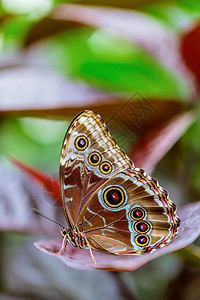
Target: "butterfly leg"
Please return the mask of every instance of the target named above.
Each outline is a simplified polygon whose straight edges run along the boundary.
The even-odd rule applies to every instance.
[[[86,237],[85,238],[85,239],[88,245],[90,254],[92,259],[95,264],[96,262],[96,260],[93,254],[92,249],[90,246],[88,241]]]
[[[94,263],[96,263],[96,260],[93,254],[92,249],[89,245],[89,248],[90,254]]]
[[[67,236],[66,234],[63,238],[63,239],[62,243],[61,248],[57,254],[58,255],[62,256],[64,253],[66,249],[67,244],[68,240],[67,242]]]

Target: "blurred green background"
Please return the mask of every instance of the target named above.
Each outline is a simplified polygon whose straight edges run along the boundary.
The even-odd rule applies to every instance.
[[[153,174],[170,193],[177,204],[181,206],[186,203],[199,200],[200,192],[200,144],[199,140],[200,124],[199,92],[200,46],[200,2],[185,0],[168,1],[122,0],[97,1],[19,0],[5,0],[0,2],[0,158],[2,168],[12,169],[7,160],[11,155],[32,166],[52,174],[58,173],[60,149],[65,132],[72,119],[79,111],[92,107],[107,120],[114,116],[124,102],[134,101],[136,93],[154,108],[158,116],[143,117],[139,123],[140,131],[122,122],[128,139],[121,139],[124,133],[119,130],[117,134],[111,131],[120,146],[131,155],[138,142],[180,114],[191,111],[194,115],[190,127],[178,136],[182,136],[175,145],[169,140],[168,148],[172,148],[160,161]],[[110,286],[103,281],[101,292],[106,289],[111,291],[104,294],[104,299],[139,299],[144,300],[175,299],[200,300],[200,259],[199,242],[175,254],[167,255],[149,263],[133,273],[120,273],[116,276],[102,271],[74,271],[54,261],[56,269],[49,269],[41,262],[41,277],[45,284],[38,285],[34,280],[35,276],[33,266],[29,266],[30,275],[28,286],[22,275],[11,280],[13,272],[11,266],[6,273],[5,261],[15,266],[15,258],[9,248],[19,249],[21,242],[30,238],[21,235],[6,233],[2,230],[0,243],[1,251],[0,299],[100,299],[93,294],[102,275],[97,272],[102,272]],[[65,271],[67,280],[78,278],[77,285],[86,277],[82,286],[83,294],[77,292],[78,286],[70,287],[68,282],[65,287]],[[65,81],[74,84],[65,101]],[[91,287],[90,272],[99,278]],[[96,94],[107,95],[106,101],[100,101]],[[91,92],[91,99],[87,100],[88,88]],[[57,283],[61,277],[64,287]],[[73,89],[78,91],[76,95],[70,94]],[[13,282],[20,282],[17,289]],[[81,84],[85,87],[78,92]],[[47,265],[52,263],[48,257]],[[44,257],[38,255],[38,261]],[[131,130],[133,135],[129,138]]]

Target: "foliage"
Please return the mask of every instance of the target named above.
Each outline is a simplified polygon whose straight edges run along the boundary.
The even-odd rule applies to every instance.
[[[91,109],[101,114],[118,143],[131,157],[137,166],[153,173],[167,190],[178,206],[183,223],[180,239],[165,248],[161,249],[161,254],[179,249],[193,242],[199,235],[200,158],[199,135],[199,91],[200,75],[199,71],[200,53],[199,47],[200,25],[200,6],[198,1],[178,0],[159,1],[81,0],[74,2],[55,0],[2,0],[0,4],[0,143],[0,231],[1,257],[0,296],[6,299],[32,299],[36,298],[61,299],[112,299],[175,299],[197,299],[199,295],[199,240],[178,252],[152,260],[154,256],[122,260],[108,259],[100,255],[100,269],[109,270],[134,270],[148,261],[153,260],[131,274],[118,272],[74,270],[35,249],[32,243],[41,237],[46,242],[36,242],[37,247],[47,252],[52,242],[59,249],[59,231],[56,225],[41,219],[31,213],[33,206],[47,213],[50,218],[65,222],[62,210],[59,205],[59,190],[57,176],[61,143],[66,130],[73,117],[82,110]],[[69,253],[61,259],[69,266],[79,268],[91,268],[84,251],[79,253],[70,248]],[[13,167],[9,161],[11,157],[16,157],[12,161]],[[49,235],[53,242],[47,240]],[[17,166],[24,174],[17,170]]]

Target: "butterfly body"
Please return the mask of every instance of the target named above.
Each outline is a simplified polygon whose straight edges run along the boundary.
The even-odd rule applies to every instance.
[[[173,239],[178,234],[179,220],[176,214],[176,206],[169,198],[168,193],[159,185],[157,180],[149,176],[141,169],[135,168],[134,164],[123,151],[117,146],[116,142],[110,135],[102,118],[97,114],[91,111],[84,111],[73,120],[65,136],[61,152],[60,163],[60,186],[64,211],[69,227],[67,237],[70,243],[76,247],[94,249],[106,253],[119,255],[128,254],[141,254],[147,252],[151,252],[161,247]]]
[[[87,249],[88,247],[87,242],[83,234],[79,233],[76,229],[73,230],[65,228],[62,228],[61,230],[61,234],[64,238],[66,236],[69,243],[75,247],[78,247],[82,249]]]

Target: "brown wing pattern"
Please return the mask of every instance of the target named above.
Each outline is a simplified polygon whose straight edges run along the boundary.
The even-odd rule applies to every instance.
[[[158,183],[156,180],[146,174],[143,170],[133,168],[119,173],[110,179],[92,196],[88,202],[88,206],[83,210],[79,217],[78,224],[79,230],[85,234],[90,244],[94,249],[115,254],[140,254],[144,252],[150,252],[160,247],[168,242],[177,234],[177,230],[179,226],[179,220],[176,214],[176,208],[174,203],[169,199],[168,194]]]
[[[109,133],[103,120],[98,114],[91,111],[84,111],[77,116],[72,122],[65,136],[62,147],[60,159],[60,186],[64,210],[70,228],[76,227],[77,219],[82,210],[87,203],[88,199],[95,191],[118,171],[133,167],[133,163],[123,151],[117,146],[115,141]]]
[[[162,246],[168,242],[177,234],[179,225],[179,220],[176,214],[176,208],[174,203],[170,200],[167,192],[161,187],[156,180],[146,174],[143,170],[134,168],[133,162],[128,157],[116,144],[115,140],[110,135],[102,118],[96,113],[89,111],[84,111],[77,116],[72,122],[65,136],[62,148],[60,160],[60,185],[64,210],[68,222],[71,229],[75,229],[84,234],[90,246],[95,249],[106,253],[121,254],[141,254],[145,252],[150,252]]]

